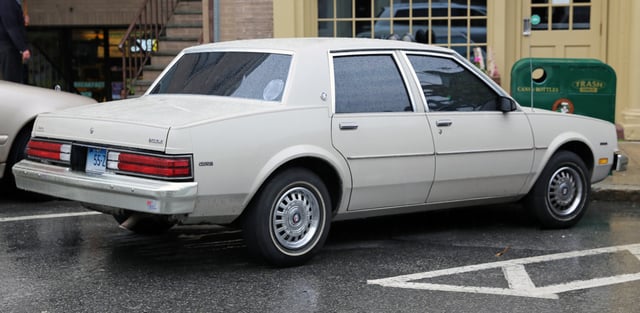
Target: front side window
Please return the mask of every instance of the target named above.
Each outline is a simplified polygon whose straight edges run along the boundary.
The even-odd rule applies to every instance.
[[[163,77],[153,89],[150,94],[190,94],[224,96],[271,101],[280,101],[285,87],[292,57],[292,55],[249,52],[204,52],[184,54]]]
[[[392,112],[413,111],[406,87],[396,63],[391,55],[359,55],[355,56],[345,56],[335,57],[333,61],[335,78],[335,99],[336,113]]]
[[[429,111],[497,111],[497,104],[498,96],[489,86],[473,73],[452,59],[440,57],[421,55],[408,55],[409,59],[415,71],[423,91],[429,107]]]

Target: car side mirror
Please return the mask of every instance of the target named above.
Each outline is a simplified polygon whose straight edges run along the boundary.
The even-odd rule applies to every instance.
[[[498,101],[499,101],[499,110],[504,113],[515,111],[517,108],[516,102],[512,99],[507,97],[500,97]]]

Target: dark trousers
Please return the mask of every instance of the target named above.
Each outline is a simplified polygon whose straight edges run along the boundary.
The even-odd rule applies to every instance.
[[[13,82],[22,83],[23,71],[22,57],[18,50],[12,45],[5,44],[4,42],[0,42],[0,80],[13,81]]]

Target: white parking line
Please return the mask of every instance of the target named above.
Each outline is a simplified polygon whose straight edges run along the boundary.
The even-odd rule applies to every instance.
[[[640,260],[640,244],[634,244],[554,254],[496,262],[473,265],[460,267],[372,280],[368,280],[367,283],[390,287],[414,289],[456,292],[479,293],[528,297],[554,299],[559,299],[558,293],[604,286],[640,280],[640,272],[585,280],[572,281],[553,285],[536,287],[525,268],[526,264],[536,263],[608,253],[627,251]],[[425,283],[415,281],[431,278],[490,269],[501,268],[510,288],[498,288]]]
[[[10,222],[30,220],[45,219],[55,218],[72,217],[92,215],[104,214],[103,213],[90,211],[92,212],[82,212],[70,213],[48,214],[36,215],[26,216],[10,217],[0,218],[0,222]]]

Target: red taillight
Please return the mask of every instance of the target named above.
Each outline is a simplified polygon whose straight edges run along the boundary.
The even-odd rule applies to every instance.
[[[120,171],[146,175],[157,176],[169,178],[187,178],[191,176],[191,158],[187,157],[165,157],[110,151],[108,157],[108,161],[107,168]]]
[[[26,153],[30,157],[52,160],[57,161],[69,162],[70,158],[71,146],[70,144],[66,144],[54,142],[35,140],[31,140],[28,144]]]

